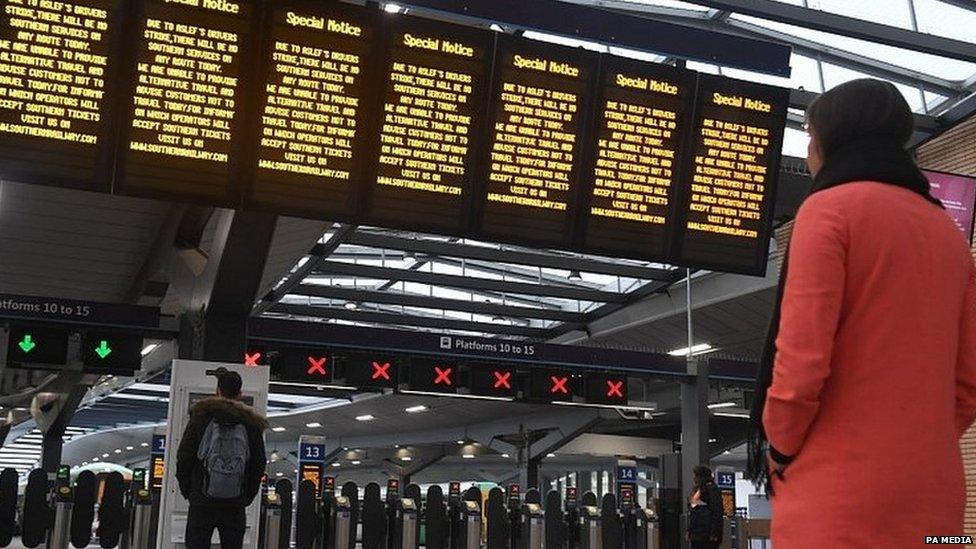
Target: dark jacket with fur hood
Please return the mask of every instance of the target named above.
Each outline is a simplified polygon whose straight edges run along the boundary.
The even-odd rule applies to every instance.
[[[192,504],[220,503],[244,506],[248,506],[259,492],[261,479],[265,470],[266,460],[263,432],[268,426],[267,421],[256,413],[252,408],[241,402],[221,397],[211,397],[196,403],[191,409],[191,416],[180,443],[177,456],[176,475],[182,495]],[[242,496],[234,500],[214,500],[203,493],[206,477],[206,473],[203,463],[198,459],[197,454],[203,434],[212,420],[225,425],[243,424],[247,431],[249,443],[249,459],[245,467],[243,492]]]

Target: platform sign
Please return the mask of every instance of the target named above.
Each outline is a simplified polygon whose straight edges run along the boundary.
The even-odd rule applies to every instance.
[[[122,19],[123,0],[74,0],[68,1],[2,0],[0,19],[0,177],[5,180],[51,184],[105,192],[109,192],[114,149],[116,90],[121,59],[120,38],[124,23]]]
[[[715,472],[715,481],[717,486],[721,489],[735,490],[735,475],[734,471],[724,471],[720,470]]]
[[[585,381],[585,401],[592,404],[625,405],[628,403],[628,381],[626,375],[601,373],[586,374]]]
[[[141,368],[142,359],[143,339],[141,334],[99,331],[89,331],[82,335],[82,358],[85,373],[132,375]]]
[[[265,45],[262,58],[265,62],[262,91],[254,118],[260,121],[260,134],[257,138],[253,185],[246,201],[246,206],[333,220],[352,219],[361,198],[363,170],[366,161],[367,116],[374,84],[370,82],[368,67],[375,63],[373,53],[378,22],[376,10],[337,2],[328,3],[297,1],[275,2],[270,15],[270,38]]]
[[[153,434],[151,440],[150,463],[150,470],[151,474],[150,483],[150,487],[157,490],[162,489],[165,473],[165,457],[166,434]]]
[[[617,484],[636,484],[637,480],[637,468],[633,466],[618,465],[616,468],[616,480]]]
[[[649,260],[663,260],[668,257],[675,216],[683,153],[690,126],[697,79],[696,73],[662,64],[650,64],[606,55],[601,66],[599,96],[593,118],[593,139],[588,140],[590,162],[582,179],[589,196],[583,248],[590,252]]]
[[[153,307],[84,301],[65,299],[47,296],[29,296],[10,294],[0,294],[0,318],[39,320],[70,324],[81,324],[155,329],[159,327],[160,314],[158,307]]]
[[[470,366],[470,390],[473,395],[490,396],[504,398],[512,398],[518,395],[518,389],[516,375],[516,370],[513,366],[480,364]]]
[[[8,332],[6,366],[12,369],[62,369],[67,362],[68,344],[69,335],[67,330],[52,328],[13,325]]]
[[[692,130],[691,159],[680,177],[685,184],[678,236],[676,240],[676,259],[681,264],[717,271],[759,275],[765,273],[771,231],[774,197],[789,97],[789,90],[704,74],[699,77],[695,118]]]
[[[348,353],[336,358],[337,366],[341,364],[343,368],[345,384],[354,387],[388,389],[395,389],[398,383],[399,367],[399,359],[392,355],[377,353]]]
[[[494,32],[406,16],[387,19],[384,29],[386,60],[382,86],[383,94],[377,114],[379,124],[373,173],[368,177],[370,197],[367,217],[377,224],[402,228],[459,234],[469,221],[469,204],[473,199],[476,159],[481,147]]]
[[[137,0],[138,18],[128,23],[137,26],[134,43],[126,45],[135,57],[135,67],[125,109],[116,193],[230,205],[237,205],[239,164],[243,161],[241,147],[245,133],[240,114],[245,103],[245,68],[253,66],[248,46],[252,43],[253,5],[247,0],[218,0],[206,2],[173,2],[166,0]]]
[[[447,393],[457,393],[460,382],[460,366],[456,361],[424,358],[412,358],[410,364],[407,377],[407,387],[411,390],[417,391]]]
[[[489,108],[490,116],[487,124],[490,137],[484,152],[486,192],[481,233],[488,237],[535,245],[566,248],[571,242],[573,220],[579,206],[577,187],[582,163],[582,145],[599,55],[582,49],[573,49],[505,35],[500,37],[496,54],[495,81]]]

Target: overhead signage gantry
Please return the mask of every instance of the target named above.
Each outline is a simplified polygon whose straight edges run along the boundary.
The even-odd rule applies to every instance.
[[[510,36],[502,33],[340,2],[229,0],[63,0],[0,0],[0,174],[4,179],[301,216],[751,274],[764,274],[789,90]]]

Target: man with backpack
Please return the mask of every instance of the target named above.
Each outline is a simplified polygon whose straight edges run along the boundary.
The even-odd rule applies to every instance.
[[[240,375],[220,367],[216,372],[217,382],[216,396],[199,401],[190,409],[191,416],[180,443],[177,456],[176,475],[182,495],[189,501],[185,540],[186,549],[209,549],[214,529],[218,530],[222,549],[241,549],[246,528],[246,509],[258,493],[266,462],[263,432],[267,427],[267,421],[241,401],[242,380]]]

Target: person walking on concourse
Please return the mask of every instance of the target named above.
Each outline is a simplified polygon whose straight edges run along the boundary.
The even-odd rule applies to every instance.
[[[822,94],[807,110],[812,191],[797,213],[770,335],[757,380],[757,393],[752,418],[756,430],[750,446],[750,474],[771,493],[773,548],[782,549],[913,548],[925,545],[925,536],[962,536],[966,484],[959,441],[976,417],[976,270],[967,241],[936,198],[906,147],[915,127],[911,109],[894,84],[871,79],[850,81]]]
[[[237,373],[220,367],[217,371],[217,385],[216,396],[205,399],[194,405],[179,447],[176,474],[181,493],[189,502],[185,539],[186,549],[210,549],[214,529],[218,531],[222,549],[241,549],[246,528],[246,510],[258,493],[266,462],[263,434],[268,422],[240,400],[242,395],[242,377]]]

